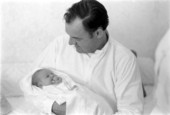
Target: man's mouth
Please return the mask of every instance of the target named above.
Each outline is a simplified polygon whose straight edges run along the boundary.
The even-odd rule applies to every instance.
[[[80,48],[79,47],[81,46],[78,46],[76,43],[75,46],[76,48]]]
[[[84,52],[83,49],[79,46],[75,44],[76,51],[80,53],[83,53]]]

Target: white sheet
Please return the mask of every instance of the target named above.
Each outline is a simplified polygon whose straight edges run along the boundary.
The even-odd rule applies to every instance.
[[[157,50],[156,48],[155,61],[155,82],[154,88],[152,94],[148,96],[145,100],[145,104],[144,108],[145,112],[145,115],[170,115],[170,29],[169,29],[158,45]]]
[[[160,113],[158,114],[162,115],[160,114],[166,115],[170,115],[170,29],[169,29],[163,38],[160,42],[157,48],[155,58],[156,60],[155,65],[156,81],[155,79],[156,84],[154,94],[154,98],[156,101],[156,105],[153,110],[152,115]]]
[[[41,113],[39,109],[30,102],[26,100],[25,100],[24,96],[18,96],[14,97],[16,96],[10,96],[12,97],[7,97],[7,99],[10,104],[12,108],[12,111],[7,115],[41,115]]]
[[[154,70],[154,62],[151,58],[145,57],[137,57],[137,61],[139,66],[141,76],[142,82],[144,86],[146,93],[146,95],[150,95],[151,94],[153,90],[155,80],[154,82],[155,77],[154,79],[155,75]]]

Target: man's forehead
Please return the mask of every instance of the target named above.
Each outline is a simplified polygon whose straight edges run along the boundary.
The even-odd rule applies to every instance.
[[[75,34],[84,33],[85,32],[84,28],[82,24],[82,20],[78,18],[76,18],[73,22],[69,23],[65,23],[65,28],[67,33],[73,34],[77,33]]]

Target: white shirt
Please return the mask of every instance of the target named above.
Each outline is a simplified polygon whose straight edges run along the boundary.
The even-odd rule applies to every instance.
[[[122,114],[141,114],[143,110],[143,94],[142,90],[140,74],[138,68],[136,64],[136,59],[129,49],[126,48],[112,38],[109,38],[108,42],[105,45],[101,50],[97,50],[95,53],[85,54],[78,53],[73,45],[68,44],[69,40],[69,36],[65,35],[66,36],[61,36],[57,38],[47,47],[38,60],[37,65],[39,67],[52,67],[58,70],[66,73],[76,82],[87,87],[99,95],[105,98],[110,105],[113,109],[113,111],[117,111],[115,115]],[[46,104],[46,108],[50,108],[48,109],[51,110],[52,103],[48,102],[48,104]]]

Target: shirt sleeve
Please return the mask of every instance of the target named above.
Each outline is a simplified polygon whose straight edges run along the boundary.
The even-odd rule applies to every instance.
[[[51,42],[42,52],[35,61],[34,66],[35,64],[35,68],[38,67],[55,67],[58,49],[58,38],[57,38]]]
[[[142,114],[143,110],[143,93],[141,79],[139,70],[137,66],[136,59],[133,55],[127,55],[129,56],[125,56],[120,59],[119,60],[116,65],[116,77],[115,90],[117,101],[117,106],[118,112],[114,114],[116,115],[138,115]]]
[[[65,45],[67,42],[67,37],[69,36],[64,35],[62,36],[60,36],[54,39],[54,40],[50,42],[48,46],[45,48],[44,49],[42,52],[35,61],[35,67],[47,67],[54,68],[56,67],[56,63],[58,59],[59,54],[65,46]]]

